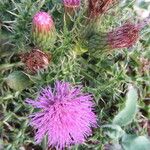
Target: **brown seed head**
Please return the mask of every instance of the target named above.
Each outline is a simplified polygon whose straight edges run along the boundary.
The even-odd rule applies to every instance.
[[[25,63],[26,69],[27,71],[33,73],[31,74],[35,74],[38,70],[45,69],[47,68],[51,60],[51,55],[47,53],[45,53],[38,49],[33,49],[31,52],[25,53],[20,56],[22,57],[20,57],[22,62]]]

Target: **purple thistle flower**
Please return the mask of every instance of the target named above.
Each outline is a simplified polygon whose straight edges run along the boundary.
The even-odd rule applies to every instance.
[[[42,111],[38,112],[37,112],[31,115],[31,120],[30,124],[37,130],[35,138],[36,142],[37,143],[42,142],[41,141],[46,134],[48,137],[48,146],[56,147],[56,149],[64,149],[62,148],[68,147],[73,144],[79,144],[83,143],[88,136],[92,134],[91,126],[92,127],[96,127],[97,125],[97,121],[96,116],[93,111],[94,102],[93,104],[92,99],[91,95],[90,95],[86,93],[82,93],[81,88],[81,86],[79,86],[73,87],[70,83],[57,81],[55,85],[53,90],[49,86],[43,89],[40,93],[36,100],[28,99],[26,100],[28,104],[32,105],[33,107],[38,108]]]

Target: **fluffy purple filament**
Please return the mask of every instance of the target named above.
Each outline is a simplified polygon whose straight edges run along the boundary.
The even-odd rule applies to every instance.
[[[80,5],[80,0],[63,0],[64,5],[68,7],[79,7]]]
[[[46,134],[48,137],[48,145],[54,147],[56,147],[56,149],[62,149],[66,147],[68,147],[73,144],[79,144],[83,143],[88,136],[92,134],[91,126],[92,127],[96,127],[97,125],[97,118],[93,111],[94,103],[91,101],[93,100],[90,94],[84,93],[82,93],[81,88],[81,86],[79,86],[73,87],[70,83],[57,81],[55,85],[53,90],[49,86],[43,89],[40,93],[36,100],[28,99],[25,101],[29,104],[36,108],[40,108],[40,111],[35,113],[31,115],[31,120],[30,124],[37,130],[35,138],[36,142],[37,143],[42,142],[41,141]]]

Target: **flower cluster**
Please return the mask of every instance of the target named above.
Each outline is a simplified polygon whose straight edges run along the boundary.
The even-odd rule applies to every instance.
[[[83,143],[88,136],[92,134],[92,130],[91,127],[96,127],[97,125],[96,116],[93,111],[93,108],[94,104],[93,104],[91,95],[82,92],[80,86],[77,86],[73,87],[70,83],[57,81],[53,90],[50,86],[44,88],[39,94],[39,96],[35,99],[37,100],[28,99],[26,100],[28,104],[29,104],[36,108],[40,109],[40,111],[35,113],[31,115],[31,125],[37,130],[35,138],[35,139],[38,144],[43,138],[46,134],[48,137],[48,145],[51,146],[55,147],[58,149],[62,149],[69,146],[73,144],[78,144]]]
[[[140,22],[141,23],[133,24],[135,23],[128,22],[117,28],[107,33],[97,33],[92,35],[88,40],[87,48],[88,47],[89,49],[102,50],[100,49],[110,51],[114,49],[129,48],[133,46],[138,40],[140,36],[140,31],[150,22],[150,18],[146,18],[146,19]]]

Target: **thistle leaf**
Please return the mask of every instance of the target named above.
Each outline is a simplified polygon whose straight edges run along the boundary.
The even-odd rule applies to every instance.
[[[116,124],[121,126],[125,126],[132,122],[132,121],[134,118],[136,114],[137,110],[137,105],[138,95],[137,91],[133,86],[129,86],[129,89],[127,94],[127,98],[126,102],[125,107],[120,113],[119,111],[119,115],[118,113],[113,120],[113,124]]]
[[[122,131],[122,128],[120,126],[111,124],[106,125],[102,126],[103,129],[105,134],[107,135],[112,139],[118,141],[125,133],[123,129]]]
[[[125,150],[149,150],[150,148],[150,140],[145,136],[141,136],[131,135],[125,134],[122,139],[122,146],[124,149]]]
[[[16,91],[21,91],[28,87],[31,83],[31,81],[27,75],[21,71],[16,71],[12,72],[6,79],[6,82],[8,86],[12,89]]]

